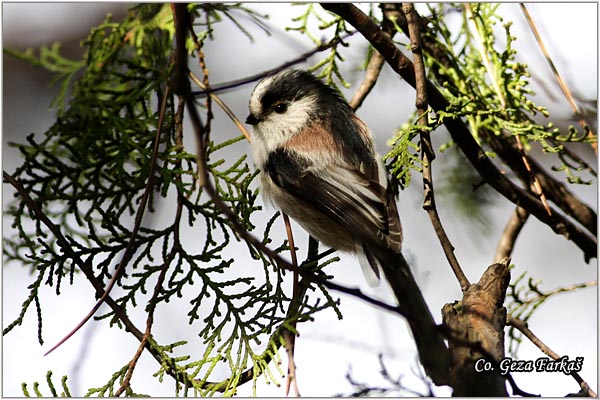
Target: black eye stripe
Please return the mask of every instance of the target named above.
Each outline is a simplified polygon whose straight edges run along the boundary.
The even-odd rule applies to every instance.
[[[299,100],[318,90],[318,81],[311,75],[302,71],[295,71],[289,76],[281,76],[272,81],[267,89],[263,94],[260,100],[264,110],[274,109],[277,103],[288,103]]]
[[[268,110],[270,109],[275,110],[276,107],[280,106],[287,107],[290,102],[294,100],[294,98],[290,96],[290,92],[285,93],[278,91],[270,91],[264,95],[261,101],[264,110]]]

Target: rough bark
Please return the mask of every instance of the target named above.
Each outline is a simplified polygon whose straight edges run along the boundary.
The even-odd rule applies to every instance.
[[[464,294],[463,299],[452,304],[446,304],[443,309],[443,322],[449,333],[449,346],[451,357],[450,377],[454,396],[488,396],[503,397],[507,396],[505,377],[500,374],[496,364],[504,357],[504,329],[507,311],[503,306],[506,292],[510,279],[510,274],[507,263],[498,263],[490,266],[485,272],[478,283],[471,285]],[[486,359],[495,370],[489,371],[477,372],[475,366],[478,359]]]

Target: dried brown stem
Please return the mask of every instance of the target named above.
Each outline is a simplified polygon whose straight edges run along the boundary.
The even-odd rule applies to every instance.
[[[550,348],[535,335],[529,328],[527,322],[508,315],[506,319],[506,325],[514,327],[521,332],[535,345],[545,354],[554,360],[562,358]],[[580,386],[582,390],[587,391],[586,396],[593,397],[597,397],[597,395],[581,377],[577,372],[573,371],[570,374],[577,382]]]
[[[520,207],[516,207],[503,231],[502,235],[498,243],[494,260],[494,262],[499,262],[504,258],[510,258],[517,238],[529,215],[529,213],[524,209]]]
[[[225,113],[232,121],[236,127],[244,136],[248,142],[251,142],[251,137],[248,131],[245,126],[237,116],[218,95],[217,95],[212,91],[208,93],[209,97],[213,99],[213,100]],[[190,70],[189,75],[191,80],[199,87],[205,91],[208,87],[194,74]]]
[[[531,188],[531,192],[539,196],[540,199],[546,210],[550,216],[552,215],[550,207],[547,199],[537,176],[533,171],[530,164],[521,140],[520,136],[516,134],[515,139],[518,151],[521,153],[521,158],[524,166],[527,171],[529,176],[529,180]]]
[[[593,138],[595,135],[581,113],[574,99],[568,86],[555,65],[543,41],[535,23],[524,3],[519,3],[522,11],[535,38],[558,83],[560,88],[565,96],[573,112],[577,118],[580,125],[584,130],[588,132],[588,137]],[[594,142],[590,144],[597,154],[597,142]]]
[[[291,322],[292,326],[292,332],[288,329],[284,329],[283,334],[286,351],[288,355],[288,374],[286,382],[286,396],[288,396],[290,387],[293,386],[296,398],[300,396],[297,381],[296,370],[294,356],[296,333],[296,322],[295,315]],[[283,217],[286,229],[292,262],[292,266],[294,267],[293,276],[292,302],[290,306],[292,305],[294,301],[302,301],[298,298],[299,290],[299,282],[298,265],[295,244],[289,218],[284,212]]]

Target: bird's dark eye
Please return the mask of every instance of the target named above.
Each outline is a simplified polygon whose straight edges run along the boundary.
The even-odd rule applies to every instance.
[[[288,105],[289,104],[281,102],[283,103],[279,103],[275,104],[273,108],[276,113],[281,114],[282,114],[286,112],[288,108]]]

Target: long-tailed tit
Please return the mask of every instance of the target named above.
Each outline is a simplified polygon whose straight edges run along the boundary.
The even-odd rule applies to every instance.
[[[397,298],[400,308],[408,320],[418,345],[420,340],[425,345],[432,345],[431,341],[440,342],[431,331],[433,320],[401,251],[402,231],[395,201],[384,167],[376,152],[371,132],[336,90],[328,86],[308,72],[297,70],[285,70],[260,81],[252,92],[249,103],[249,115],[245,121],[254,127],[252,146],[255,165],[260,171],[259,179],[262,193],[284,212],[295,220],[317,240],[335,249],[356,254],[363,268],[371,268],[377,277],[381,268]]]
[[[394,198],[389,188],[385,170],[375,151],[373,139],[369,129],[354,113],[348,104],[337,92],[309,73],[301,70],[286,70],[276,75],[265,78],[254,89],[249,102],[250,113],[246,122],[254,126],[253,151],[255,165],[261,170],[260,181],[262,192],[284,212],[293,218],[315,238],[329,247],[357,254],[363,268],[368,265],[379,278],[379,261],[374,253],[379,246],[397,253],[401,252],[402,232]]]

